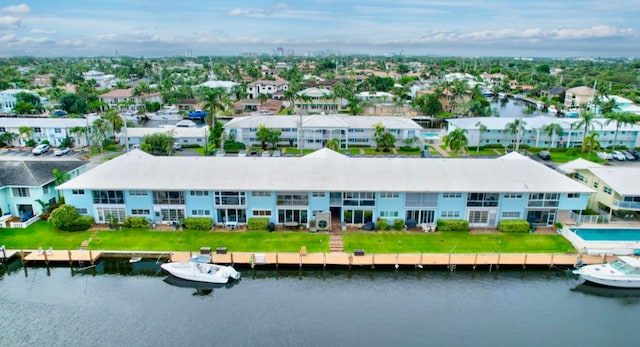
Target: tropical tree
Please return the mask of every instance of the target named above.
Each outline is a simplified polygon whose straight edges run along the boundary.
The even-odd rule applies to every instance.
[[[361,104],[361,100],[355,97],[353,97],[348,99],[348,102],[346,107],[347,109],[347,113],[350,115],[357,115],[362,113],[363,109]]]
[[[481,145],[482,139],[483,134],[488,130],[487,126],[482,123],[482,122],[479,121],[474,124],[478,127],[479,135],[478,140],[478,144],[476,147],[476,151],[479,152],[479,149]]]
[[[145,135],[142,142],[140,147],[143,151],[154,154],[164,154],[169,155],[172,153],[175,140],[171,133],[168,134],[164,133],[155,133],[153,134]]]
[[[615,109],[617,109],[618,105],[615,99],[611,97],[608,97],[608,100],[600,105],[600,109],[601,113],[606,115],[607,114],[614,112]]]
[[[591,159],[593,149],[594,150],[598,150],[600,147],[600,143],[598,140],[599,134],[596,132],[591,132],[588,136],[583,138],[582,145],[582,151],[584,152],[585,148],[589,150],[589,159]]]
[[[468,142],[466,135],[467,131],[464,129],[458,129],[453,130],[443,137],[444,144],[456,155],[457,155],[467,146]]]
[[[327,148],[332,150],[337,151],[340,149],[340,139],[336,138],[333,138],[327,142],[326,147]]]
[[[111,130],[110,125],[105,119],[101,118],[96,118],[92,124],[91,139],[99,149],[102,154],[104,149],[104,144],[107,139],[108,132]]]
[[[548,147],[549,150],[555,141],[555,138],[564,135],[564,130],[560,124],[555,123],[551,123],[547,125],[543,128],[543,129],[545,133],[550,139]]]
[[[520,118],[516,118],[511,122],[507,124],[506,123],[505,129],[509,132],[514,135],[515,139],[515,151],[519,151],[519,146],[522,134],[526,128],[526,122]]]
[[[88,138],[89,128],[81,126],[75,126],[77,127],[72,127],[69,131],[71,134],[84,135],[87,143],[88,144],[90,143]]]
[[[270,129],[269,135],[267,139],[267,141],[271,146],[272,149],[276,149],[277,147],[278,142],[280,141],[281,131],[276,129],[272,129],[271,131]]]
[[[412,101],[412,105],[420,110],[421,114],[428,115],[435,115],[443,111],[443,107],[441,102],[439,100],[438,95],[431,93],[433,94],[423,94],[416,98]]]
[[[261,144],[262,150],[266,150],[267,148],[267,144],[269,141],[271,134],[271,129],[267,128],[264,124],[260,124],[256,133],[256,137],[257,137]]]
[[[620,126],[625,125],[632,125],[637,123],[640,119],[640,117],[633,113],[629,112],[616,112],[612,113],[609,113],[605,115],[606,120],[605,124],[608,125],[613,122],[615,122],[616,126],[613,143],[612,150],[615,150],[617,145],[617,138]]]
[[[376,143],[376,151],[378,151],[381,146],[383,140],[382,136],[386,131],[386,129],[382,123],[377,123],[375,124],[374,125],[374,132],[373,136]]]
[[[586,111],[581,113],[581,119],[571,125],[572,128],[577,129],[583,128],[583,140],[587,135],[589,130],[593,130],[595,127],[595,125],[599,125],[601,129],[603,124],[596,120],[596,117],[594,113],[590,111]],[[582,153],[585,151],[582,149]]]
[[[58,186],[70,180],[71,179],[71,175],[67,172],[63,172],[59,171],[56,167],[52,171],[54,178],[55,185]],[[58,194],[58,198],[60,198],[60,190],[56,193]]]
[[[124,122],[122,117],[120,115],[117,110],[113,109],[108,109],[103,116],[104,119],[109,122],[109,123],[111,127],[114,132],[119,132],[122,127],[124,126]]]
[[[20,135],[10,132],[2,132],[4,133],[0,133],[0,144],[7,146],[11,144],[11,142],[19,136]]]

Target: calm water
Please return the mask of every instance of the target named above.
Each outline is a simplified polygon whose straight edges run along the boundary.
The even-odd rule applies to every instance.
[[[156,262],[142,262],[131,266],[126,259],[102,261],[94,273],[72,276],[69,268],[28,268],[28,277],[16,262],[0,278],[0,335],[4,346],[298,346],[599,346],[636,345],[640,336],[637,326],[640,315],[640,293],[635,291],[614,291],[580,285],[572,276],[562,271],[540,270],[459,270],[454,271],[402,269],[398,272],[378,269],[281,271],[244,269],[242,281],[229,287],[209,288],[184,287],[184,282],[168,283]]]
[[[575,231],[578,236],[584,240],[591,241],[595,240],[602,241],[640,241],[640,229],[630,229],[620,228],[616,229],[612,228],[572,228],[571,230]]]
[[[509,99],[505,102],[503,102],[499,99],[493,99],[489,99],[491,108],[499,111],[499,117],[513,118],[530,117],[534,117],[542,115],[552,116],[552,114],[543,112],[540,110],[535,110],[532,114],[527,114],[523,111],[526,107],[526,103],[519,100]]]

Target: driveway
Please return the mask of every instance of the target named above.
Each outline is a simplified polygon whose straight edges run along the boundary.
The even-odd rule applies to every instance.
[[[54,156],[54,149],[53,149],[46,153],[39,155],[32,155],[31,149],[11,148],[5,148],[0,150],[0,159],[9,160],[80,160],[84,153],[80,151],[71,151],[65,155],[59,156]]]

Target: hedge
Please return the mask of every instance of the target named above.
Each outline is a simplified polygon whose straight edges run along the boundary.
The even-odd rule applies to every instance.
[[[381,218],[376,221],[376,229],[379,230],[390,230],[391,228],[387,220],[382,218]]]
[[[501,220],[498,224],[498,230],[502,232],[525,233],[529,232],[530,225],[528,221],[524,220]]]
[[[420,151],[420,147],[404,146],[400,146],[399,149],[400,151],[409,152],[416,152]]]
[[[93,217],[89,216],[79,216],[72,225],[62,226],[58,228],[65,231],[85,231],[89,229],[94,223],[94,221]]]
[[[404,220],[398,218],[394,220],[393,229],[397,231],[403,230],[405,223],[404,225]]]
[[[128,216],[122,221],[122,225],[125,227],[130,228],[148,228],[149,224],[149,222],[145,217],[137,216]]]
[[[245,150],[246,148],[245,144],[241,142],[229,141],[225,141],[223,147],[224,151],[228,153],[237,153],[241,150]]]
[[[446,219],[437,219],[437,229],[440,231],[468,231],[469,229],[468,221],[464,220]]]
[[[249,218],[247,224],[248,229],[251,230],[267,230],[270,222],[271,221],[267,218]]]
[[[185,219],[185,225],[186,229],[193,230],[210,230],[212,227],[213,223],[213,219],[208,217],[190,217]]]

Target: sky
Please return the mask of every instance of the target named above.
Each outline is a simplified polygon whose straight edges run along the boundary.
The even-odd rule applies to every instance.
[[[0,56],[30,56],[47,57],[70,56],[108,56],[121,55],[137,57],[227,55],[238,55],[243,52],[272,53],[278,46],[297,55],[327,51],[339,54],[539,57],[640,57],[640,3],[636,0],[483,0],[301,0],[295,1],[195,0],[40,0],[17,2],[0,0]]]

